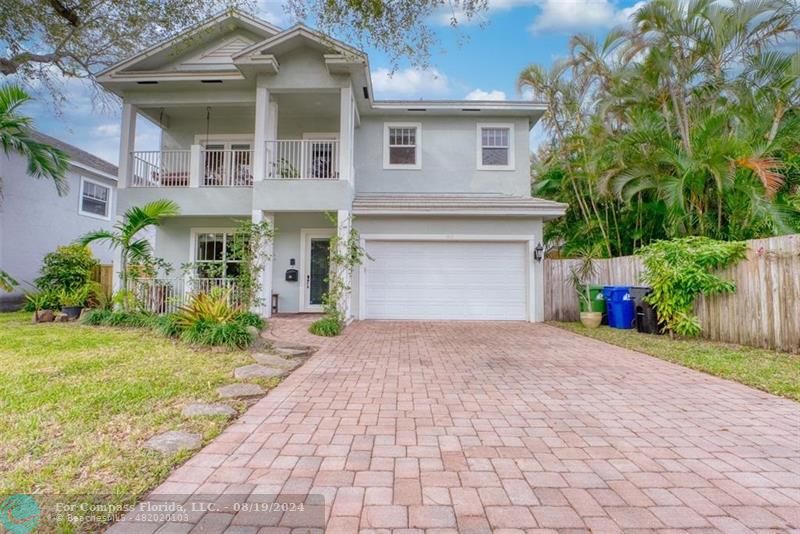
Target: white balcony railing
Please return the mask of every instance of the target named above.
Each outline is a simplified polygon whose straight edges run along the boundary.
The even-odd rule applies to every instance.
[[[191,149],[152,151],[135,151],[131,153],[131,173],[128,187],[175,187],[179,188],[196,187],[252,187],[254,179],[254,151],[250,149],[206,149],[199,145],[192,145]],[[301,140],[267,140],[264,148],[265,179],[305,179],[336,180],[340,179],[340,145],[338,139],[305,139]]]
[[[191,150],[167,150],[165,151],[137,151],[132,154],[132,173],[130,187],[189,187],[191,156]]]
[[[252,163],[253,151],[248,149],[228,149],[226,150],[201,150],[201,159],[203,167],[202,178],[199,186],[206,187],[251,187],[253,182]]]
[[[318,179],[335,180],[339,178],[339,141],[335,139],[306,139],[302,140],[267,140],[266,145],[266,179]]]
[[[196,145],[189,150],[141,151],[132,152],[132,174],[129,187],[251,187],[253,180],[252,165],[253,151],[249,149],[230,149],[208,150]]]
[[[209,278],[141,278],[129,281],[131,291],[136,298],[137,302],[145,311],[158,314],[172,313],[176,311],[182,306],[188,304],[194,294],[209,293],[216,288],[231,289],[229,305],[238,306],[244,304],[238,300],[240,296],[236,289],[236,283],[235,279]]]

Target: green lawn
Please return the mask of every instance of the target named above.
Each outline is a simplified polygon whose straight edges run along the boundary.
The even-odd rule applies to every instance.
[[[768,350],[696,339],[671,339],[667,336],[657,336],[639,333],[634,330],[622,330],[605,327],[594,329],[587,328],[578,323],[550,322],[551,325],[615,345],[644,353],[720,377],[736,381],[767,392],[800,401],[800,356]]]
[[[184,345],[141,330],[125,330],[83,326],[72,323],[31,324],[29,313],[0,314],[0,484],[0,494],[31,493],[66,495],[113,494],[112,502],[130,502],[165,479],[172,468],[186,459],[189,453],[166,458],[142,448],[143,442],[154,434],[167,430],[186,430],[201,433],[207,441],[218,434],[228,423],[223,417],[186,419],[179,413],[186,403],[197,400],[215,400],[215,388],[234,381],[231,373],[235,367],[254,362],[246,351],[228,352],[195,351]],[[260,383],[269,388],[278,382],[273,380]]]

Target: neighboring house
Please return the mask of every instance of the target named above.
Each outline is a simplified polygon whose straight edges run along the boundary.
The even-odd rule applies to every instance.
[[[117,167],[89,153],[49,136],[34,131],[32,138],[56,147],[69,154],[70,164],[67,174],[69,192],[60,197],[52,180],[34,178],[27,174],[27,159],[13,152],[8,156],[0,155],[0,177],[2,181],[2,195],[0,199],[0,267],[20,283],[11,294],[0,291],[0,310],[15,309],[23,302],[23,293],[33,289],[33,280],[38,277],[43,257],[60,246],[71,243],[86,232],[112,226],[116,209],[115,194],[118,171]],[[100,264],[112,264],[114,254],[104,245],[93,245],[93,251]]]
[[[229,284],[238,267],[228,247],[237,219],[270,220],[277,231],[264,277],[264,301],[276,295],[279,313],[320,311],[327,283],[330,236],[345,233],[352,220],[370,257],[353,275],[348,314],[354,319],[494,319],[541,321],[543,317],[542,269],[537,248],[542,242],[542,221],[563,215],[565,205],[530,197],[529,131],[543,113],[543,106],[530,102],[420,101],[377,101],[373,97],[368,60],[363,53],[299,24],[285,31],[239,11],[229,11],[118,64],[99,75],[99,82],[124,100],[119,173],[120,210],[163,197],[177,201],[182,215],[166,221],[157,231],[155,254],[176,266],[192,262],[192,287]],[[134,147],[136,115],[143,115],[162,128],[161,150],[141,152]],[[209,280],[210,265],[221,275]],[[329,213],[337,214],[340,224],[330,222]]]

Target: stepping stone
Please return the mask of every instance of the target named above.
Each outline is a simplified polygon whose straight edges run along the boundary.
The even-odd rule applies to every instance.
[[[262,387],[256,384],[244,384],[240,383],[238,384],[232,384],[218,388],[217,391],[218,395],[222,398],[229,398],[231,399],[264,396],[265,392]]]
[[[182,411],[182,415],[186,417],[213,416],[223,416],[232,417],[237,414],[236,410],[229,406],[224,404],[194,403],[186,406]]]
[[[298,357],[302,357],[310,355],[310,350],[306,348],[306,349],[293,348],[287,347],[273,347],[272,352],[280,356],[293,358]]]
[[[168,431],[150,438],[145,444],[145,447],[166,455],[171,455],[186,449],[190,450],[199,448],[202,443],[201,435],[197,434],[180,431]]]
[[[257,364],[252,364],[234,369],[234,377],[238,379],[262,378],[285,377],[287,373],[284,369],[277,369]]]
[[[263,365],[288,370],[292,370],[301,365],[301,362],[294,360],[288,360],[278,355],[265,353],[254,353],[252,356],[258,363]]]

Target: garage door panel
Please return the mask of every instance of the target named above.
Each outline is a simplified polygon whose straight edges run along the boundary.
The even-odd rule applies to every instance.
[[[373,260],[366,263],[365,305],[367,318],[388,319],[454,319],[523,320],[527,317],[525,244],[521,243],[494,242],[368,241],[367,250]]]

